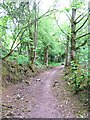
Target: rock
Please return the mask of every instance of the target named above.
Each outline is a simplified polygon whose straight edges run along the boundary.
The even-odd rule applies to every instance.
[[[23,98],[19,99],[21,100],[25,99]]]
[[[56,80],[53,85],[53,87],[57,87],[56,86],[58,83]]]
[[[28,100],[24,101],[27,102],[28,102]]]
[[[13,107],[11,105],[7,106],[7,107],[12,109]]]
[[[16,98],[18,100],[23,100],[24,99],[19,93]]]
[[[41,81],[41,79],[36,79],[36,81]]]
[[[9,95],[6,96],[9,97]]]
[[[18,100],[22,98],[21,97],[18,93],[17,98]]]
[[[29,112],[31,112],[31,110],[26,111]]]
[[[31,112],[31,110],[27,109],[23,109],[22,112]]]
[[[58,81],[53,82],[56,83],[58,83]]]
[[[29,81],[25,81],[26,84],[29,85],[30,85],[30,82]]]
[[[21,114],[22,113],[18,113],[16,114],[20,116]]]
[[[60,105],[60,107],[63,107],[63,105]]]

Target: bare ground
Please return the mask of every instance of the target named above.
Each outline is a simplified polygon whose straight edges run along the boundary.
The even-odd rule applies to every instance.
[[[5,89],[3,89],[2,94],[3,108],[2,113],[3,117],[22,118],[76,118],[87,117],[87,111],[80,102],[68,89],[66,84],[64,80],[62,80],[63,68],[63,66],[59,66],[61,67],[56,67],[50,70],[44,72],[40,74],[33,78],[30,78],[24,79],[22,83],[18,83],[17,85],[11,85],[9,86]]]

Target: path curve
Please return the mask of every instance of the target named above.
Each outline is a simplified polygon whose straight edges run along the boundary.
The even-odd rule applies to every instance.
[[[7,90],[3,90],[3,104],[11,105],[12,106],[11,109],[9,108],[8,113],[7,110],[3,110],[3,116],[7,117],[32,118],[77,118],[79,113],[80,114],[81,114],[80,110],[84,108],[83,107],[78,100],[73,97],[72,99],[72,96],[70,92],[66,90],[65,85],[65,84],[60,77],[61,77],[64,66],[56,67],[43,73],[42,73],[34,78],[28,78],[27,81],[28,81],[26,84],[25,79],[23,83],[17,85],[13,85],[7,88]],[[27,84],[28,83],[30,84]]]

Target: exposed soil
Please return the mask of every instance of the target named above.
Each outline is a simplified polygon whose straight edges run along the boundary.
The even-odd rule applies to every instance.
[[[3,89],[2,94],[2,99],[3,103],[2,106],[3,108],[2,113],[3,117],[22,118],[76,118],[81,117],[79,118],[85,117],[83,118],[87,117],[87,112],[86,110],[80,102],[68,89],[66,84],[64,80],[62,80],[63,68],[63,66],[59,66],[61,67],[56,67],[50,70],[44,72],[40,74],[33,78],[29,77],[28,77],[21,82],[23,83],[19,83],[15,85],[10,85],[6,88]]]

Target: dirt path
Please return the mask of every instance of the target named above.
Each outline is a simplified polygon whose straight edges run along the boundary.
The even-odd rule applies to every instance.
[[[60,66],[47,71],[43,73],[42,73],[34,78],[28,78],[27,80],[23,80],[23,83],[20,83],[16,85],[12,85],[7,88],[8,89],[3,90],[3,117],[15,117],[24,118],[22,117],[29,118],[73,118],[82,117],[86,117],[86,109],[85,111],[81,103],[70,93],[66,87],[66,83],[61,79],[60,78],[62,74],[63,66]]]

